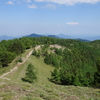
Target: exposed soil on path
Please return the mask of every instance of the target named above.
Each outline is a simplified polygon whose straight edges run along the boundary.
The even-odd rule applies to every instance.
[[[28,58],[29,58],[33,51],[32,49],[27,55],[26,58],[24,58],[22,63],[18,62],[18,64],[12,69],[8,72],[3,74],[4,75],[0,76],[0,78],[8,80],[12,80],[11,79],[4,77],[7,75],[17,70],[19,66],[20,67],[23,63],[25,63]]]
[[[12,80],[6,77],[5,76],[17,70],[19,66],[20,67],[23,63],[25,63],[28,58],[29,58],[33,51],[32,49],[27,55],[26,58],[23,58],[23,62],[20,63],[19,61],[18,64],[12,69],[10,69],[10,71],[6,73],[5,73],[1,76],[0,77],[0,78],[8,80]],[[59,49],[62,48],[62,47],[56,44],[54,45],[50,45],[50,47],[54,47]],[[45,46],[43,45],[37,45],[35,48],[35,50],[37,50],[41,48],[41,46]]]

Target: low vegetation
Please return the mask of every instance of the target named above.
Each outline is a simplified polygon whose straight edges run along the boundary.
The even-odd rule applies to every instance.
[[[18,69],[14,71],[7,75],[5,79],[0,78],[0,100],[100,100],[100,47],[100,42],[99,40],[91,42],[81,42],[77,40],[65,39],[56,39],[47,37],[35,38],[30,38],[25,37],[21,38],[12,40],[4,40],[0,42],[0,73],[1,75],[7,71],[11,70],[17,63],[22,63],[18,68]],[[33,48],[33,52],[32,55],[28,58],[27,56],[28,54]],[[22,60],[26,58],[27,58],[26,61]],[[3,69],[7,69],[4,72]],[[11,80],[7,80],[7,78],[9,79]],[[34,84],[29,84],[32,83]]]

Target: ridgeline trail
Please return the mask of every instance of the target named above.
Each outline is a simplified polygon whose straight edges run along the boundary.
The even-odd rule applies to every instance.
[[[18,67],[19,67],[26,62],[26,61],[30,56],[32,54],[33,50],[32,50],[27,54],[26,58],[23,59],[23,62],[20,63],[19,61],[18,64],[12,69],[10,69],[10,71],[6,73],[4,73],[4,74],[0,76],[0,78],[8,80],[12,80],[11,79],[4,77],[9,74],[10,74],[18,69]]]

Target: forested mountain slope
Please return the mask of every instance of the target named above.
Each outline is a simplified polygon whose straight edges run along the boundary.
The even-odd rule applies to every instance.
[[[52,77],[54,78],[51,78],[52,81],[58,84],[71,85],[90,86],[98,86],[100,79],[98,78],[99,76],[100,70],[99,72],[100,47],[100,42],[99,40],[91,42],[81,42],[77,40],[69,39],[56,39],[48,37],[32,38],[34,37],[27,38],[29,37],[25,37],[21,38],[12,40],[7,40],[9,41],[4,40],[0,42],[0,65],[3,67],[7,66],[10,62],[11,63],[14,58],[22,53],[27,49],[34,47],[37,45],[43,45],[45,46],[41,47],[41,50],[34,51],[34,55],[35,55],[40,58],[41,54],[44,58],[44,62],[51,65],[55,67],[55,70],[53,74],[52,72]],[[52,52],[51,53],[48,49],[50,45],[55,45],[53,44],[57,44],[64,48],[65,49],[59,48],[50,48],[54,51]],[[58,76],[53,75],[56,73]],[[56,77],[57,77],[57,79],[53,79]]]
[[[14,92],[16,96],[14,97],[14,93],[10,91],[9,93],[7,92],[13,98],[15,98],[26,97],[19,100],[25,100],[25,98],[28,98],[39,97],[39,100],[41,100],[40,98],[48,100],[73,100],[73,97],[77,99],[75,100],[95,100],[95,99],[99,100],[100,98],[99,87],[98,90],[97,90],[89,88],[82,88],[82,90],[81,91],[81,87],[76,87],[74,86],[100,87],[100,40],[98,40],[91,42],[82,42],[77,40],[69,39],[56,39],[48,37],[32,38],[34,37],[24,37],[22,38],[10,40],[4,40],[0,42],[0,75],[1,75],[6,72],[2,69],[8,68],[11,62],[13,62],[13,61],[17,63],[19,62],[23,62],[23,53],[26,53],[27,50],[33,50],[32,54],[25,63],[18,68],[18,70],[6,76],[11,80],[6,80],[0,79],[1,83],[0,84],[5,84],[1,87],[0,91],[4,93],[5,93],[7,88],[11,88]],[[22,78],[25,77],[25,71],[29,63],[31,63],[35,66],[37,74],[37,80],[36,84],[32,85],[22,81]],[[18,97],[19,92],[23,94]],[[90,91],[94,91],[91,94],[90,96]],[[1,94],[0,95],[4,97],[4,96],[5,95]],[[83,89],[86,92],[82,92]],[[81,97],[79,93],[81,93],[82,97]],[[73,86],[68,86],[70,85],[75,85]],[[73,92],[75,88],[75,92],[73,93]],[[68,87],[69,88],[71,89],[69,91]],[[44,92],[42,94],[41,90],[42,91]],[[60,90],[61,91],[63,92],[61,94]],[[55,91],[55,95],[53,91]],[[86,95],[87,97],[83,96]],[[12,99],[7,99],[10,100]]]

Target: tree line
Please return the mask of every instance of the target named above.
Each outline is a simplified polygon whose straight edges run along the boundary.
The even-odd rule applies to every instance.
[[[34,52],[33,55],[37,55],[38,53],[38,57],[42,56],[44,57],[44,61],[45,63],[54,67],[55,67],[54,71],[52,72],[51,73],[51,78],[49,80],[57,84],[66,85],[84,86],[93,86],[100,87],[100,42],[99,40],[91,42],[81,42],[76,40],[67,39],[63,40],[58,40],[57,44],[61,45],[63,47],[64,45],[65,49],[63,50],[64,49],[51,48],[54,52],[48,52],[48,50],[44,52],[43,48],[40,48],[42,49]],[[47,52],[46,54],[44,53],[46,52]]]

